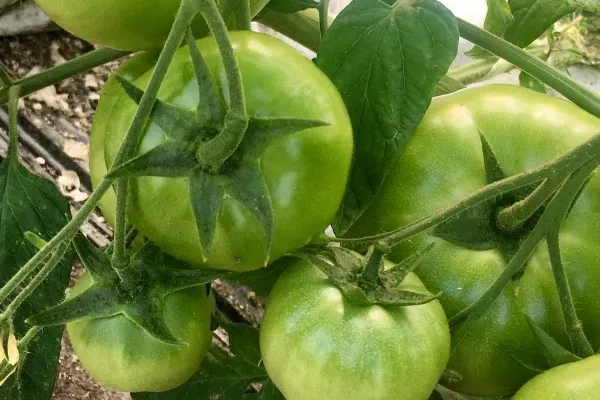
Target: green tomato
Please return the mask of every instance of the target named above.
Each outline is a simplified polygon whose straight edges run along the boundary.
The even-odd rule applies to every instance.
[[[486,138],[502,169],[508,175],[513,175],[539,166],[570,150],[600,132],[600,121],[569,102],[518,87],[503,85],[492,85],[462,91],[435,99],[423,120],[408,141],[406,147],[386,179],[377,197],[349,232],[347,236],[365,236],[393,230],[448,207],[483,187],[486,183],[480,134]],[[565,346],[569,346],[546,245],[542,242],[526,265],[522,275],[511,282],[464,339],[453,351],[448,368],[457,374],[457,380],[448,383],[451,389],[467,394],[485,396],[501,396],[513,393],[535,374],[535,369],[549,368],[526,321],[525,314]],[[450,318],[479,298],[505,268],[508,260],[499,249],[473,250],[424,233],[413,237],[394,249],[393,259],[401,259],[430,243],[436,243],[416,270],[427,287],[434,292],[444,291],[441,302]],[[560,230],[562,256],[579,317],[594,348],[600,346],[600,247],[600,177],[594,174]]]
[[[353,143],[351,124],[343,102],[335,87],[320,70],[295,50],[277,39],[261,34],[249,32],[232,32],[231,38],[242,74],[248,113],[253,118],[298,118],[322,120],[329,125],[301,131],[279,139],[268,146],[261,156],[261,166],[270,197],[274,218],[274,239],[269,258],[272,261],[310,242],[313,237],[323,232],[335,214],[344,194],[352,157]],[[212,248],[207,263],[203,262],[201,245],[189,198],[188,178],[143,177],[131,180],[128,216],[132,224],[169,254],[194,265],[239,270],[257,269],[263,265],[266,251],[266,235],[255,217],[226,195],[219,214]],[[137,106],[113,81],[102,96],[94,122],[92,137],[91,174],[97,184],[115,158]],[[159,98],[178,107],[196,109],[198,102],[198,90],[188,49],[183,47],[176,55],[159,93]],[[226,84],[220,54],[213,39],[201,39],[198,45],[221,92]],[[147,127],[138,153],[147,152],[165,140],[165,132],[152,122]],[[107,198],[100,206],[110,222],[114,217],[114,198]],[[141,88],[145,88],[150,77],[151,70],[133,82]]]
[[[294,260],[281,275],[271,293],[260,331],[260,348],[266,370],[274,383],[288,400],[395,400],[399,399],[422,400],[428,399],[447,363],[450,349],[450,334],[444,311],[437,300],[418,306],[360,305],[352,303],[317,267],[303,260]],[[400,289],[426,294],[426,289],[416,275],[411,274],[399,285]]]
[[[170,390],[182,384],[193,375],[208,352],[212,339],[212,333],[210,328],[211,314],[214,309],[214,296],[207,297],[205,287],[196,287],[171,293],[165,298],[164,313],[166,322],[174,337],[184,344],[172,345],[159,341],[122,314],[104,318],[83,318],[67,324],[66,328],[72,345],[85,370],[93,377],[106,386],[118,390],[130,392],[157,392]],[[93,282],[90,274],[85,274],[72,290],[70,298],[77,296],[89,288]]]
[[[92,43],[119,49],[133,51],[146,50],[160,47],[167,38],[182,0],[35,0],[45,13],[57,24],[72,34]],[[208,35],[208,29],[202,17],[198,15],[192,23],[192,28],[196,37],[203,37]],[[268,0],[250,0],[251,16],[257,15],[268,2]]]
[[[521,388],[511,400],[594,400],[598,399],[600,392],[600,354],[586,359],[556,367],[534,378]]]

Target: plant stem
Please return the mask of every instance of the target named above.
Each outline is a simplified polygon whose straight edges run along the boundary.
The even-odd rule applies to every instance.
[[[138,229],[137,229],[134,227],[132,227],[127,233],[127,235],[125,239],[126,245],[127,248],[131,247],[131,246],[137,237],[139,233]]]
[[[106,48],[102,48],[90,52],[78,57],[58,66],[44,71],[38,74],[12,82],[12,85],[22,85],[22,96],[28,95],[38,90],[48,86],[53,85],[76,74],[87,71],[96,67],[123,57],[129,54],[128,52]],[[0,105],[5,104],[8,100],[8,88],[2,88],[0,91]]]
[[[18,85],[10,87],[9,92],[9,146],[8,151],[7,158],[11,158],[14,160],[12,162],[18,162],[17,158],[18,156],[18,136],[17,129],[18,107],[18,102],[20,95],[21,91],[21,87]]]
[[[319,17],[320,37],[322,38],[327,30],[329,26],[329,0],[320,0],[319,9]]]
[[[30,328],[24,336],[18,341],[18,345],[19,353],[20,353],[26,349],[30,341],[41,331],[42,331],[43,327],[39,326],[35,326],[31,328]]]
[[[238,10],[236,14],[236,26],[237,30],[251,30],[251,20],[252,20],[249,0],[236,0],[241,2]]]
[[[577,355],[585,358],[593,355],[594,351],[584,333],[582,324],[577,315],[571,292],[562,260],[561,256],[559,240],[559,229],[562,221],[557,221],[549,231],[546,237],[549,256],[559,296],[563,316],[568,336],[572,346]]]
[[[69,246],[67,242],[59,246],[44,266],[34,277],[8,305],[0,316],[0,320],[11,320],[12,317],[17,310],[22,304],[33,292],[47,277],[61,260]]]
[[[486,31],[457,17],[460,33],[460,35],[464,38],[477,45],[506,60],[518,68],[551,87],[582,108],[597,117],[600,117],[600,96],[574,80],[556,68],[530,54],[526,51]]]
[[[497,218],[497,224],[500,229],[506,232],[515,232],[530,218],[534,215],[537,210],[555,193],[562,183],[562,179],[554,179],[550,180],[546,180],[541,184],[528,196],[522,200],[507,207],[500,211]]]
[[[226,77],[228,82],[230,99],[229,110],[226,115],[222,131],[214,138],[199,147],[197,151],[196,156],[201,166],[211,171],[218,172],[223,164],[237,149],[242,141],[248,125],[249,119],[247,115],[243,86],[242,77],[232,44],[230,40],[226,25],[214,0],[197,0],[201,5],[200,10],[208,25],[218,45],[221,54]]]
[[[519,249],[498,277],[479,299],[449,319],[449,323],[453,326],[463,321],[468,317],[469,321],[468,327],[481,317],[506,286],[512,277],[522,268],[540,242],[558,220],[558,224],[563,221],[580,188],[588,177],[597,167],[600,162],[600,158],[595,158],[590,161],[573,173],[556,194],[540,218],[536,226],[528,236]],[[470,330],[466,328],[463,332]]]
[[[185,36],[187,29],[197,12],[195,5],[195,0],[183,0],[170,33],[161,52],[149,83],[141,99],[137,110],[130,125],[125,139],[113,163],[113,168],[117,167],[130,158],[143,133],[144,127],[156,100],[160,87],[171,61]],[[125,251],[126,212],[127,206],[128,178],[122,178],[117,181],[116,187],[117,205],[116,222],[114,232],[114,251],[112,259],[113,266],[122,279],[127,280],[127,274],[122,270],[128,267]]]
[[[600,152],[600,133],[582,144],[552,161],[530,171],[515,175],[488,185],[447,209],[443,209],[427,217],[416,222],[389,232],[361,238],[330,238],[329,242],[356,243],[372,243],[378,241],[380,245],[392,248],[411,236],[431,228],[453,217],[474,206],[507,192],[548,179],[563,179],[589,161],[595,159]]]

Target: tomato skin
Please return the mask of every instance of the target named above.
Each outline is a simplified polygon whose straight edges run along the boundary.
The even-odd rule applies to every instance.
[[[288,400],[357,400],[361,399],[384,400],[400,399],[423,400],[428,399],[445,367],[450,352],[450,334],[445,314],[437,300],[424,305],[407,307],[371,305],[364,306],[351,303],[333,283],[315,266],[303,260],[294,260],[279,278],[271,293],[260,331],[260,346],[264,364],[269,376]],[[423,293],[427,291],[415,274],[411,274],[400,284],[400,288]]]
[[[600,392],[600,355],[596,355],[576,362],[566,364],[553,368],[534,378],[522,387],[511,400],[596,400]]]
[[[87,372],[104,385],[120,391],[133,392],[157,392],[169,390],[182,384],[193,375],[208,352],[212,339],[210,327],[211,313],[214,309],[214,296],[207,297],[205,287],[196,287],[169,294],[165,300],[165,319],[173,335],[185,344],[176,346],[163,343],[154,338],[122,314],[106,318],[88,319],[81,319],[67,324],[66,328],[74,350]],[[85,274],[72,290],[70,297],[74,297],[86,290],[93,282],[89,274]]]
[[[144,0],[35,0],[42,10],[57,24],[72,34],[92,43],[123,50],[135,51],[159,48],[164,42],[168,35],[182,0],[156,0],[152,1]],[[192,24],[192,28],[196,37],[203,37],[208,35],[208,29],[202,17],[198,15]],[[269,0],[250,0],[251,15],[255,16],[267,4]]]
[[[261,165],[270,196],[275,223],[275,235],[270,257],[272,261],[308,243],[315,236],[323,232],[335,214],[343,197],[352,158],[353,144],[351,124],[343,102],[337,90],[325,75],[295,50],[277,39],[262,34],[247,32],[232,32],[231,37],[241,69],[249,116],[261,118],[305,118],[325,121],[329,125],[302,131],[279,139],[266,149],[261,158]],[[255,269],[263,266],[266,244],[264,231],[253,216],[231,199],[225,199],[221,208],[210,257],[205,265],[202,259],[202,251],[189,199],[188,178],[167,178],[145,177],[132,180],[128,216],[132,224],[170,255],[197,266],[241,270]],[[104,141],[104,157],[108,167],[114,160],[136,108],[135,103],[122,92],[120,96],[103,97],[100,102],[112,103],[113,107],[102,107],[106,112],[96,114],[91,144],[97,157],[102,157],[95,141]],[[184,47],[176,55],[159,94],[159,98],[179,107],[195,109],[198,103],[198,94],[188,50]],[[225,80],[217,47],[212,39],[201,39],[198,45],[221,91]],[[156,124],[150,124],[140,147],[140,153],[146,152],[164,140],[165,134]],[[146,86],[150,75],[149,71],[134,82],[142,88]],[[103,176],[104,170],[92,171],[96,177]],[[115,213],[103,206],[105,214]]]
[[[600,132],[600,121],[568,102],[518,87],[503,85],[493,85],[465,90],[452,95],[436,98],[389,175],[376,199],[349,232],[348,236],[365,236],[393,230],[452,205],[485,185],[486,181],[479,133],[485,136],[505,173],[511,175],[536,167],[557,157]],[[523,314],[527,315],[565,346],[569,346],[545,242],[534,253],[521,278],[511,282],[466,338],[453,351],[448,368],[462,376],[462,380],[447,383],[451,389],[467,394],[492,397],[512,394],[536,373],[523,365],[544,369],[548,368]],[[445,292],[440,300],[449,318],[471,304],[490,286],[506,265],[506,260],[497,249],[481,251],[470,250],[426,234],[420,234],[401,244],[394,251],[393,259],[401,259],[430,242],[436,243],[416,271],[430,290]],[[600,179],[596,173],[585,188],[561,230],[561,249],[574,300],[585,330],[594,348],[600,346],[600,297],[597,290],[600,285]]]

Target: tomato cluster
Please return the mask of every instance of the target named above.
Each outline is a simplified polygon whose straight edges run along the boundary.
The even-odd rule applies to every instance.
[[[358,301],[314,260],[290,258],[269,297],[260,332],[260,348],[266,370],[275,385],[290,400],[332,399],[427,400],[438,383],[466,395],[505,396],[517,393],[513,399],[592,399],[599,388],[593,370],[598,368],[598,355],[552,369],[531,327],[531,321],[565,348],[571,347],[546,245],[540,245],[520,272],[460,341],[454,343],[447,320],[474,303],[493,283],[531,230],[507,231],[495,222],[500,209],[525,197],[520,191],[486,204],[490,211],[472,216],[468,225],[419,233],[392,249],[380,271],[381,275],[428,247],[416,269],[387,291],[423,296],[441,292],[442,297],[415,306],[379,300]],[[129,181],[127,220],[153,243],[186,266],[236,271],[255,270],[265,266],[265,253],[270,263],[303,248],[324,232],[333,219],[346,192],[354,148],[352,124],[340,93],[324,73],[293,49],[273,37],[249,32],[230,32],[230,38],[241,73],[248,116],[261,120],[317,120],[321,124],[276,138],[259,152],[260,180],[266,186],[273,223],[272,244],[258,215],[238,200],[234,192],[247,189],[244,184],[224,186],[211,248],[203,248],[188,176],[136,176]],[[496,173],[511,177],[546,163],[600,133],[600,121],[566,101],[514,86],[494,85],[465,90],[435,99],[391,169],[372,203],[343,236],[353,238],[384,234],[451,206],[490,183],[489,156],[494,158]],[[161,342],[123,313],[72,321],[66,326],[73,346],[86,369],[104,384],[125,391],[166,391],[183,383],[196,371],[210,348],[213,300],[202,287],[192,287],[169,294],[162,305],[165,323],[183,347]],[[80,0],[35,0],[59,25],[87,40],[126,50],[154,49],[164,43],[180,1],[93,2],[99,13],[92,18],[111,22],[100,24],[90,21],[89,2],[83,7]],[[600,346],[600,247],[600,177],[592,174],[560,229],[561,251],[572,295],[586,334],[593,348]],[[92,182],[97,188],[112,168],[138,106],[124,80],[142,93],[148,86],[157,60],[152,53],[139,53],[122,65],[106,84],[94,119],[90,160]],[[201,109],[208,100],[199,90],[196,66],[188,48],[183,46],[175,55],[158,94],[158,104],[180,112]],[[224,104],[229,101],[229,89],[220,49],[211,37],[195,42]],[[139,157],[161,148],[172,136],[154,109],[136,150]],[[116,223],[116,195],[110,189],[99,204],[109,223]],[[220,171],[209,171],[218,178],[229,179],[245,155],[236,151]],[[91,289],[93,278],[86,274],[74,288],[71,299]],[[206,25],[199,18],[192,24],[196,36],[206,36]],[[266,0],[251,1],[253,16],[265,6]],[[472,226],[487,228],[485,237],[468,234]]]

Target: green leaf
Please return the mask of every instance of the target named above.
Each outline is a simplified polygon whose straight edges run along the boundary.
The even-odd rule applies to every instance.
[[[316,63],[332,80],[340,92],[349,111],[355,135],[355,155],[354,166],[345,199],[334,222],[334,227],[339,235],[345,232],[373,200],[380,188],[385,177],[430,104],[438,81],[444,76],[457,53],[458,31],[455,18],[443,5],[433,0],[399,0],[390,5],[380,0],[362,0],[353,2],[341,12],[323,38]]]
[[[67,216],[70,212],[68,203],[52,182],[33,174],[20,164],[15,154],[16,150],[11,148],[8,156],[0,166],[0,267],[0,285],[4,285],[38,250],[25,236],[25,232],[31,232],[48,242],[67,222]],[[44,329],[29,345],[27,356],[19,368],[19,373],[12,375],[6,383],[0,387],[0,398],[5,399],[42,400],[51,398],[56,377],[62,332],[62,327]],[[30,327],[25,321],[27,317],[53,303],[58,302],[63,298],[72,264],[72,251],[65,258],[19,309],[15,315],[14,328],[17,337],[22,337]]]
[[[284,14],[295,13],[301,11],[311,8],[319,8],[319,1],[313,0],[271,0],[267,7],[272,10]]]
[[[508,24],[512,19],[510,7],[507,0],[487,0],[487,12],[484,24],[484,29],[498,36],[502,37]],[[485,58],[494,57],[491,53],[481,47],[475,46],[474,48],[465,54],[472,58]]]
[[[595,0],[508,0],[512,14],[514,18],[508,24],[505,31],[504,38],[520,47],[526,47],[539,37],[557,21],[564,16],[574,12],[579,9],[583,9],[595,13],[600,13],[600,2]]]
[[[132,393],[133,400],[192,400],[205,399],[234,400],[246,399],[261,400],[284,400],[282,395],[271,382],[261,362],[259,347],[259,335],[258,330],[248,325],[227,323],[224,327],[228,331],[231,350],[232,354],[214,345],[197,373],[184,384],[170,391],[159,393]],[[246,393],[252,384],[260,384],[264,388],[258,393]]]
[[[452,93],[467,88],[464,84],[457,80],[446,75],[440,79],[435,89],[435,96],[439,96]]]
[[[580,358],[565,348],[557,342],[547,333],[532,319],[529,316],[525,315],[527,322],[535,337],[538,345],[550,367],[553,367],[581,360]]]
[[[542,93],[546,94],[546,87],[542,82],[535,78],[525,72],[521,71],[519,77],[520,86]]]

